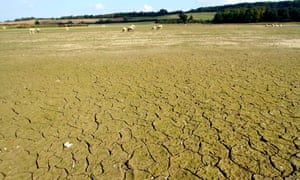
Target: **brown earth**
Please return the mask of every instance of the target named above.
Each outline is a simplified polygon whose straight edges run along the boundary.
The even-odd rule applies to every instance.
[[[30,35],[24,30],[9,30],[0,32],[0,179],[203,179],[297,179],[300,175],[300,139],[299,135],[300,121],[300,53],[299,44],[300,34],[297,29],[282,28],[267,29],[259,25],[201,25],[183,26],[175,25],[165,26],[162,31],[151,31],[150,25],[140,25],[135,32],[121,33],[121,27],[115,26],[103,28],[73,28],[68,32],[63,29],[42,29],[41,33]],[[66,142],[72,143],[71,148],[63,147]]]

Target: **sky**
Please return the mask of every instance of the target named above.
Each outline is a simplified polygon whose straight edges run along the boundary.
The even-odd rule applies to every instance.
[[[166,9],[169,11],[182,10],[186,10],[195,9],[201,7],[205,7],[218,5],[233,4],[244,2],[269,1],[280,1],[278,0],[1,0],[0,5],[0,21],[13,20],[18,18],[27,17],[45,18],[58,17],[73,15],[95,15],[111,13],[124,12],[130,12],[134,11],[138,12],[143,11],[145,12],[150,11],[158,11],[161,9]]]

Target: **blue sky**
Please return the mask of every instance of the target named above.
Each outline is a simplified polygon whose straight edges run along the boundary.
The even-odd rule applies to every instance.
[[[83,15],[87,14],[90,15],[103,14],[115,12],[148,11],[157,11],[164,8],[170,11],[179,10],[187,10],[200,7],[204,7],[217,5],[232,4],[243,2],[255,2],[260,0],[1,0],[0,5],[0,21],[13,20],[17,18],[26,17],[58,17],[72,15]],[[264,1],[270,1],[268,0],[261,0]],[[279,1],[277,0],[270,0],[273,1]]]

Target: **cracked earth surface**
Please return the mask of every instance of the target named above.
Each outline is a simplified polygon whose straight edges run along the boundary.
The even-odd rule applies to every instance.
[[[239,25],[240,29],[233,25],[221,26],[194,25],[185,27],[173,25],[167,26],[161,31],[153,33],[145,25],[135,32],[124,34],[119,32],[119,26],[108,29],[93,28],[71,29],[70,33],[59,29],[46,29],[39,34],[30,37],[25,30],[12,30],[0,33],[0,165],[0,179],[187,179],[297,179],[300,175],[300,139],[299,135],[300,105],[300,49],[295,45],[287,46],[285,42],[298,42],[300,35],[299,31],[292,29],[266,29],[261,26]],[[65,142],[73,143],[71,147],[63,147]],[[284,39],[285,45],[279,44]]]

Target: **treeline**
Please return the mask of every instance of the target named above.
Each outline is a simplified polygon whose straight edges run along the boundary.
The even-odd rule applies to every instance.
[[[156,12],[134,12],[118,13],[99,15],[91,15],[69,16],[65,16],[58,18],[45,18],[52,20],[87,19],[99,19],[96,24],[112,23],[127,22],[139,22],[154,21],[158,23],[225,23],[241,23],[262,22],[283,21],[281,22],[294,21],[300,21],[300,0],[295,0],[293,1],[271,2],[243,3],[231,5],[218,6],[208,7],[204,7],[184,12],[182,11],[175,11],[169,12],[165,9],[161,9]],[[192,13],[195,12],[217,12],[214,17],[213,21],[207,20],[198,20],[191,17],[181,17],[179,16],[185,13]],[[42,20],[43,18],[28,17],[26,18],[15,19],[15,21],[30,20]],[[176,14],[180,17],[177,19],[166,17],[165,19],[160,17],[167,15],[173,15]]]
[[[296,21],[300,21],[300,1],[283,1],[285,2],[271,3],[261,3],[241,4],[233,8],[223,9],[217,12],[213,20],[214,23],[244,23],[267,22],[278,22],[276,21],[283,22]]]
[[[74,16],[72,15],[68,16],[64,16],[57,18],[50,18],[48,19],[56,20],[75,19],[92,19],[99,18],[97,19],[106,18],[124,18],[125,20],[130,18],[133,17],[154,17],[166,15],[177,14],[182,11],[179,11],[169,12],[165,9],[160,9],[159,11],[155,12],[130,12],[118,13],[99,15],[82,15]],[[15,21],[29,20],[40,19],[44,19],[42,18],[29,17],[25,17],[23,18],[15,19]]]

